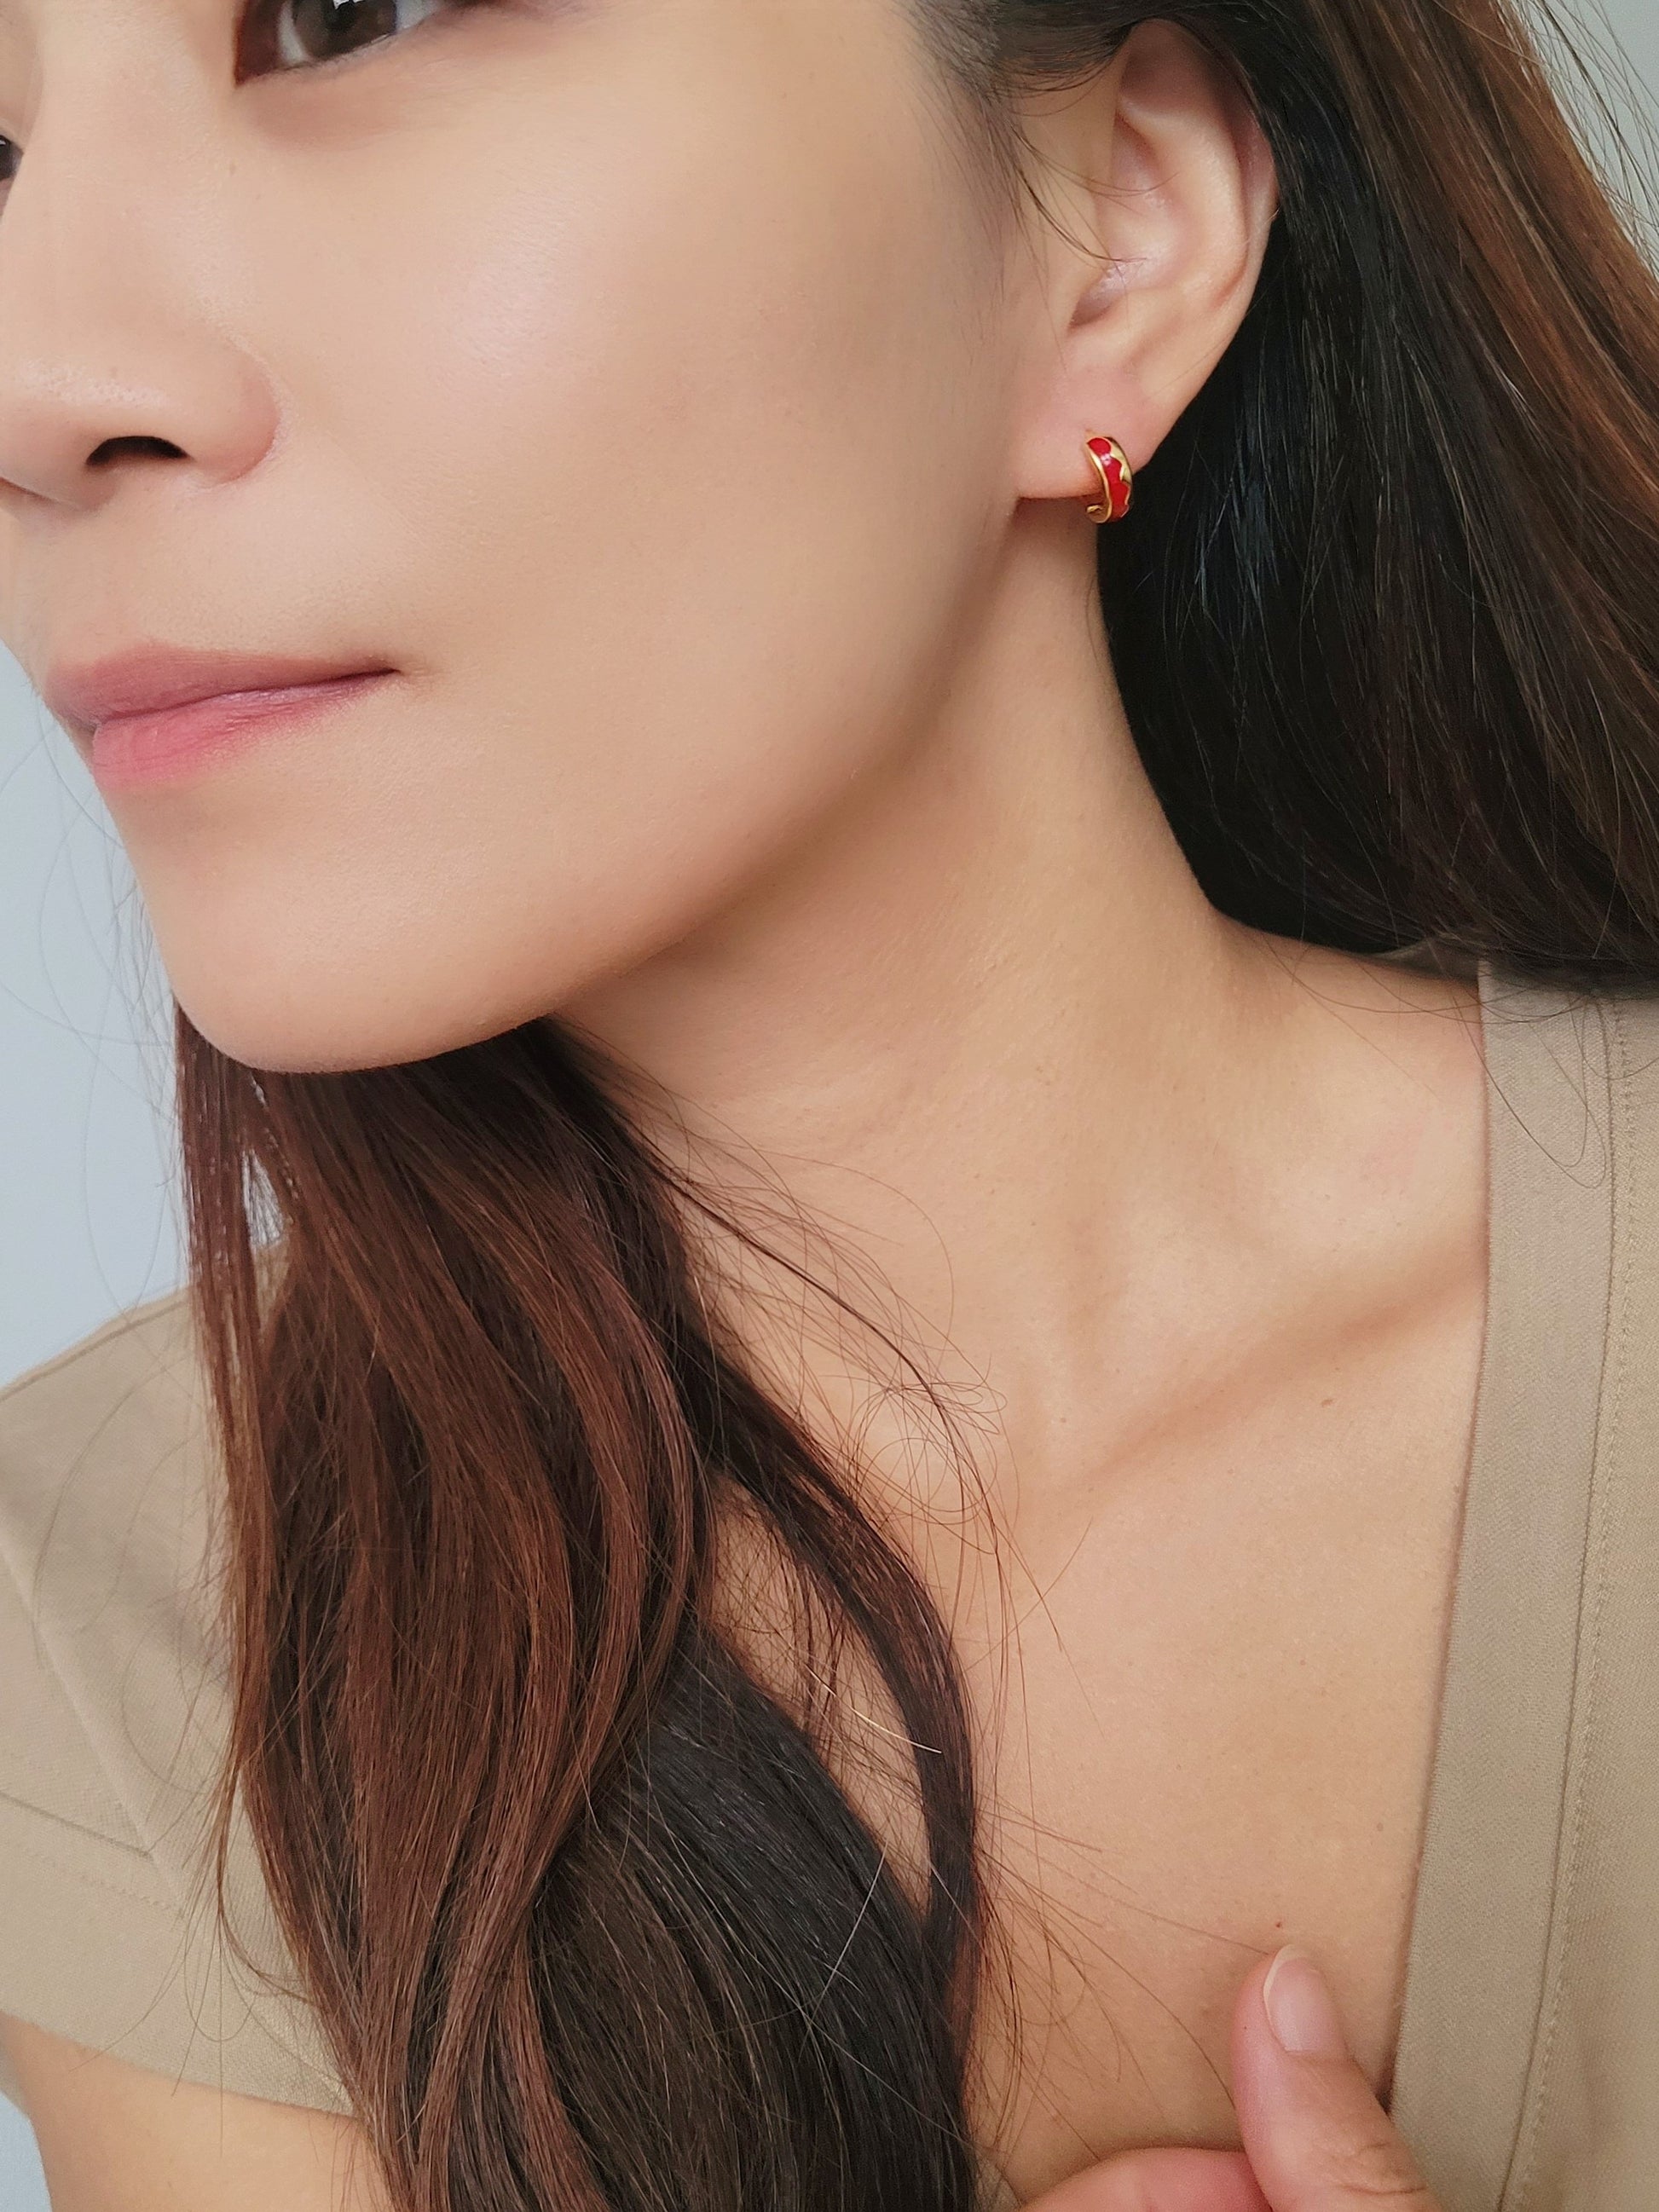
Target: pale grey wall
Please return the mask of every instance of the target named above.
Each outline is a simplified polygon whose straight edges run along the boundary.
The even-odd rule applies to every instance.
[[[89,776],[8,654],[0,656],[0,1127],[5,1138],[0,1188],[0,1377],[59,1351],[118,1305],[173,1285],[178,1255],[164,1198],[172,1152],[162,1123],[170,1074],[165,989],[122,850]]]
[[[64,1348],[119,1308],[174,1286],[179,1257],[167,1192],[172,1150],[164,1117],[167,1071],[161,995],[153,968],[147,983],[141,956],[144,937],[121,853],[94,787],[8,655],[0,656],[0,1377],[8,1377]],[[0,2098],[0,2212],[46,2212],[46,2197],[28,2130],[13,2106]]]
[[[176,1285],[179,1249],[168,1188],[173,1147],[165,1117],[167,1079],[165,990],[147,948],[123,860],[94,788],[9,659],[0,651],[0,1379],[56,1353],[121,1307]],[[0,2099],[0,2212],[45,2212],[46,2195],[26,2126]],[[1659,0],[1609,0],[1609,21],[1650,85],[1659,90]]]
[[[1649,85],[1659,92],[1659,9],[1651,0],[1615,0],[1614,21],[1619,27],[1625,46],[1644,74]]]

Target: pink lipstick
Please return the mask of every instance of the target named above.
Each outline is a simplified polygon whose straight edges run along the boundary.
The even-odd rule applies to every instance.
[[[93,774],[100,791],[107,793],[187,776],[256,739],[309,720],[382,681],[390,671],[363,672],[301,684],[225,691],[172,707],[107,715],[94,725],[89,749]]]
[[[247,742],[337,706],[394,672],[385,665],[285,654],[190,648],[148,641],[92,661],[57,664],[40,686],[46,708],[70,729],[88,757],[100,787],[106,791],[185,777]]]

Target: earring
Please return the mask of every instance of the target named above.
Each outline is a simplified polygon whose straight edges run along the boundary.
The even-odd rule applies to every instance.
[[[1085,447],[1101,481],[1104,498],[1090,503],[1085,510],[1091,520],[1101,523],[1120,520],[1130,508],[1133,493],[1133,472],[1120,445],[1111,437],[1096,435],[1085,440]]]

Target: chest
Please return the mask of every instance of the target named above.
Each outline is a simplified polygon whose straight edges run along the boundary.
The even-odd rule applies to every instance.
[[[1358,2056],[1386,2095],[1399,2027],[1419,1841],[1433,1756],[1479,1352],[1479,1311],[1448,1335],[1302,1403],[1279,1398],[1215,1430],[1206,1421],[1099,1485],[1060,1546],[1045,1541],[961,1644],[988,1739],[987,1832],[1012,2003],[992,1994],[982,2021],[976,2131],[1021,2201],[1119,2148],[1158,2142],[1236,2145],[1225,2061],[1234,1992],[1255,1960],[1294,1937],[1328,1967]]]

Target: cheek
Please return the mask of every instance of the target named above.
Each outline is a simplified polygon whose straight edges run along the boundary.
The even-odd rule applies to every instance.
[[[204,1030],[238,1056],[267,1065],[348,1065],[420,1056],[530,1018],[672,940],[729,901],[915,729],[985,541],[981,508],[995,479],[996,395],[965,356],[959,289],[978,279],[946,163],[903,89],[915,61],[896,44],[872,63],[870,29],[848,38],[848,82],[801,95],[795,71],[755,45],[753,23],[814,12],[775,9],[676,50],[672,10],[652,19],[626,67],[614,51],[489,91],[488,142],[438,148],[413,194],[385,185],[354,237],[380,274],[307,281],[309,354],[287,353],[295,430],[273,571],[289,574],[283,612],[324,599],[337,569],[361,641],[408,673],[380,702],[258,751],[192,789],[129,803],[125,822],[174,988]],[[308,542],[325,572],[295,582]]]

